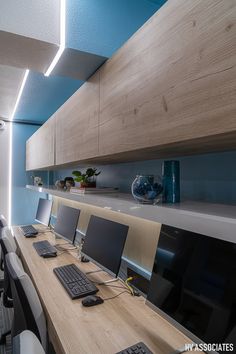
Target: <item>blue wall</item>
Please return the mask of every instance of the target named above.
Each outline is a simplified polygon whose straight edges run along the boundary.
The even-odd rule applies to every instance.
[[[155,0],[155,2],[147,0],[70,0],[67,3],[66,35],[67,33],[66,44],[67,47],[77,49],[107,57],[111,57],[114,52],[140,27],[161,7],[166,0]]]
[[[45,77],[43,74],[30,71],[29,75],[27,79],[21,99],[14,117],[14,120],[24,120],[40,122],[44,122],[67,100],[83,83],[82,81],[76,80],[70,78],[57,76],[53,76]]]
[[[36,213],[38,201],[39,197],[45,197],[45,195],[40,193],[40,194],[26,189],[24,185],[32,183],[32,179],[31,178],[32,172],[25,172],[25,145],[26,141],[38,128],[38,126],[27,125],[19,124],[13,124],[13,144],[12,177],[12,225],[27,224],[33,224]],[[36,175],[41,175],[44,181],[47,182],[47,172],[41,172]]]
[[[199,155],[175,158],[180,160],[181,172],[181,196],[182,200],[198,200],[211,202],[228,203],[232,204],[236,203],[236,163],[236,151],[229,152]],[[130,187],[133,180],[137,174],[156,174],[161,175],[161,167],[163,160],[151,160],[147,161],[101,166],[97,166],[102,172],[97,181],[99,186],[106,186],[119,187],[120,191],[130,193]],[[63,170],[54,172],[54,180],[71,175],[71,170]]]

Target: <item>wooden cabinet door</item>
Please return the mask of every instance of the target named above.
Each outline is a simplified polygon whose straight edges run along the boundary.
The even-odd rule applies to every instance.
[[[127,151],[147,150],[151,152],[153,148],[160,151],[170,147],[172,155],[176,153],[176,147],[181,146],[189,153],[199,151],[204,147],[202,143],[206,143],[206,150],[217,149],[218,143],[227,148],[227,143],[236,145],[235,133],[236,127],[236,0],[194,0],[171,0],[166,3],[109,61],[105,63],[101,69],[100,88],[99,154],[102,156],[123,153],[122,158],[128,156]],[[232,140],[227,140],[230,135]],[[233,131],[234,140],[231,135]]]
[[[55,143],[55,115],[54,115],[45,123],[27,140],[26,145],[26,170],[33,170],[51,167],[54,165],[55,161],[54,157],[55,151],[54,147]]]
[[[82,86],[76,92],[57,112],[56,137],[56,165],[61,165],[81,161],[85,161],[98,155],[98,125],[99,103],[99,72],[97,72]]]

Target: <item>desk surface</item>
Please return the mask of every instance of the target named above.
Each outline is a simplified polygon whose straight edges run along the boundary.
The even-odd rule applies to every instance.
[[[159,315],[145,305],[145,299],[141,297],[133,297],[129,294],[125,293],[114,299],[105,302],[101,305],[88,308],[82,306],[81,299],[71,300],[61,284],[53,273],[53,268],[67,264],[74,263],[84,272],[100,269],[91,262],[82,264],[76,257],[76,253],[65,252],[54,258],[45,259],[38,256],[32,245],[33,242],[45,239],[55,245],[55,237],[51,232],[39,234],[37,238],[28,239],[24,237],[18,227],[14,227],[13,231],[19,248],[24,266],[32,279],[39,295],[46,314],[49,336],[57,354],[113,354],[142,340],[155,354],[169,354],[178,348],[191,341]],[[120,293],[123,289],[100,285],[98,294],[103,298],[108,298]],[[110,280],[111,276],[103,272],[89,274],[90,280],[99,281]],[[111,284],[117,286],[123,286],[119,281]],[[61,243],[66,242],[61,239]]]

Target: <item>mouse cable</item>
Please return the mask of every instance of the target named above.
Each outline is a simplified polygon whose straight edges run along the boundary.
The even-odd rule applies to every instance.
[[[123,289],[127,290],[128,289],[124,286],[121,286],[109,284],[101,284],[102,286],[106,286],[116,288]],[[98,286],[99,283],[92,282],[96,285],[97,284]]]
[[[55,246],[66,245],[71,243],[68,242],[64,242],[66,243],[56,243]]]
[[[53,246],[59,250],[68,251],[72,250],[76,250],[78,248],[76,246],[68,248],[62,247],[60,246],[66,245],[66,243],[61,245],[60,244],[56,244]]]
[[[60,247],[65,245],[69,245],[70,247],[71,243],[70,242],[67,242],[63,243],[57,243],[53,246],[58,247]],[[67,249],[76,249],[79,247],[75,245],[70,248]]]
[[[85,273],[86,275],[100,272],[105,271],[102,269],[97,269],[99,270],[89,271]]]
[[[125,290],[123,291],[118,294],[114,296],[103,299],[105,301],[114,299],[125,293],[131,294],[126,290]]]
[[[53,246],[59,250],[68,251],[72,250],[76,250],[78,248],[74,247],[68,248],[62,247],[55,245]]]
[[[115,285],[108,283],[100,284],[100,282],[98,282],[92,281],[93,284],[98,285],[110,287],[122,289],[125,289],[129,291],[129,293],[133,295],[129,288],[127,288],[125,284],[122,282],[122,286],[116,285]]]
[[[54,233],[53,229],[49,226],[47,228],[43,230],[38,230],[37,228],[38,234],[53,233]]]
[[[43,234],[50,232],[51,231],[38,231],[38,235]]]
[[[121,281],[123,286],[120,286],[107,283],[101,284],[99,283],[101,282],[98,282],[92,281],[93,284],[98,285],[107,286],[115,288],[125,289],[128,290],[129,293],[133,296],[135,295],[134,292],[133,288],[128,284],[128,280],[129,281],[133,279],[132,277],[129,278],[125,280],[127,281],[125,281],[121,279],[119,280]],[[86,273],[86,274],[90,274],[88,273],[90,272]]]
[[[57,256],[59,256],[65,253],[67,251],[63,250],[57,250],[61,253],[57,253]]]

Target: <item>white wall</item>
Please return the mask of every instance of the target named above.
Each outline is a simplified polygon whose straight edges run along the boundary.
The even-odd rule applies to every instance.
[[[10,124],[6,122],[6,129],[2,131],[1,129],[0,132],[0,214],[3,214],[8,220],[8,204],[9,182],[9,130]]]

